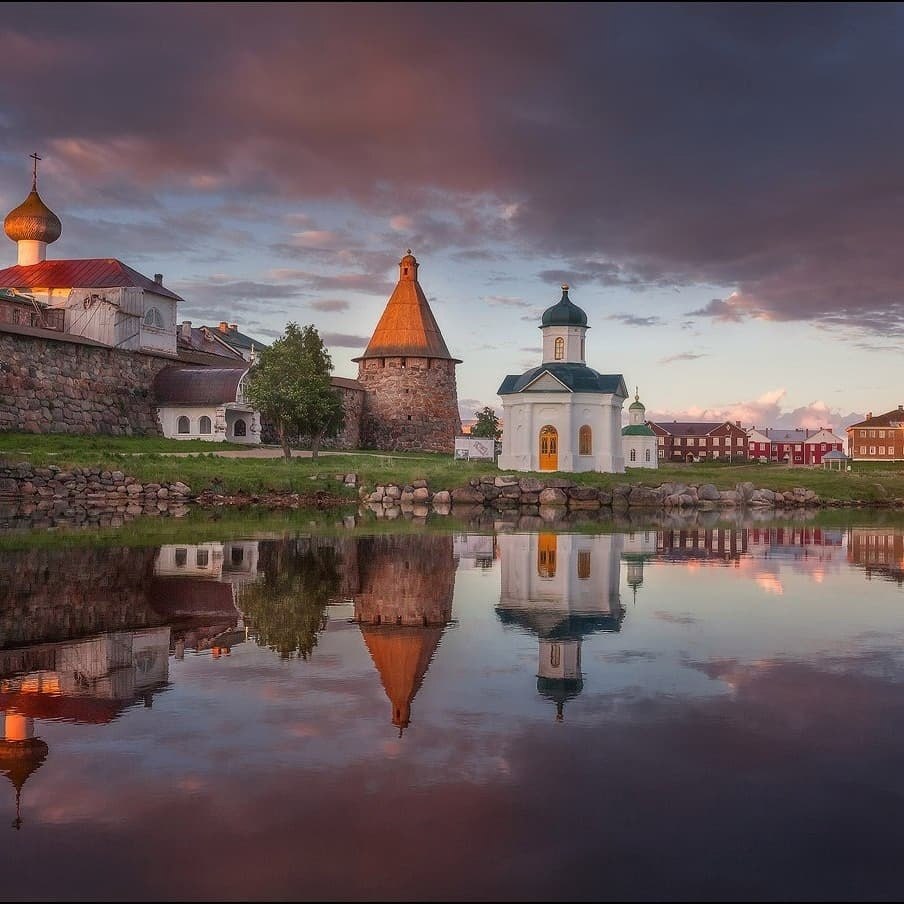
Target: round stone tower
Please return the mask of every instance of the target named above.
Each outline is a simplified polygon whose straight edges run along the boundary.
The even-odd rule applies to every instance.
[[[418,279],[418,262],[409,250],[399,263],[399,280],[363,355],[355,359],[359,366],[358,379],[365,391],[362,419],[362,447],[391,451],[428,451],[453,453],[455,437],[462,431],[458,406],[455,367],[462,362],[451,357]]]

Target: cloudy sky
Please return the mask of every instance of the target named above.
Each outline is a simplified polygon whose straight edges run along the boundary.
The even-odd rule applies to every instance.
[[[566,279],[589,318],[588,364],[603,372],[622,372],[656,417],[730,417],[761,425],[838,425],[904,403],[895,356],[904,328],[904,9],[896,5],[572,5],[565,4],[189,5],[44,4],[5,7],[1,31],[6,75],[0,83],[0,202],[11,208],[28,193],[31,151],[43,154],[39,190],[63,221],[63,238],[49,249],[51,257],[117,257],[146,273],[159,272],[186,300],[179,319],[230,321],[263,340],[279,335],[287,320],[316,324],[330,347],[337,374],[350,377],[397,277],[396,261],[410,246],[421,261],[420,278],[451,351],[465,361],[458,369],[463,410],[499,402],[494,392],[505,375],[539,362],[538,317]]]

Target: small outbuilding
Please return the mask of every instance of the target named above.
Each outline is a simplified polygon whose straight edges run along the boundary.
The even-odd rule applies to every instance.
[[[164,368],[155,377],[153,391],[158,406],[157,413],[165,437],[177,439],[198,439],[219,442],[225,441],[253,444],[260,443],[260,415],[245,399],[245,388],[249,367],[172,366]]]
[[[826,453],[822,456],[822,468],[828,470],[836,469],[840,471],[845,471],[848,467],[851,459],[841,451],[833,450]]]
[[[647,423],[645,417],[645,406],[639,401],[639,392],[636,391],[635,399],[629,407],[629,422],[622,430],[622,443],[625,466],[631,468],[639,468],[658,469],[658,443],[657,436]]]

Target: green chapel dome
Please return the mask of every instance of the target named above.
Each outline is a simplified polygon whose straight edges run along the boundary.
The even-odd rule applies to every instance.
[[[541,327],[558,326],[570,326],[587,327],[587,317],[585,312],[571,301],[568,295],[569,285],[562,284],[562,298],[558,303],[546,309],[543,314],[541,323]]]

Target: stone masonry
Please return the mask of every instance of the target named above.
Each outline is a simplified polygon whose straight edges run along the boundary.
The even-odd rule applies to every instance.
[[[117,435],[161,435],[151,390],[154,377],[159,370],[172,363],[172,359],[98,346],[91,343],[62,340],[0,331],[0,431],[18,430],[33,433],[106,434]]]
[[[451,453],[454,448],[455,437],[461,433],[461,423],[457,405],[457,391],[454,360],[437,358],[401,357],[367,358],[360,361],[358,381],[366,388],[361,436],[362,447],[393,451],[425,451]]]

